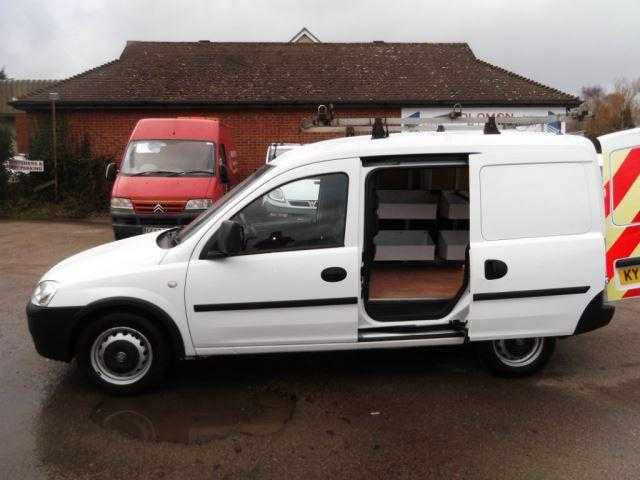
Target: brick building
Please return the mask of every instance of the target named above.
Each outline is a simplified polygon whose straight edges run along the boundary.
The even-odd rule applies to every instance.
[[[16,134],[16,125],[25,125],[26,114],[13,108],[10,103],[20,96],[24,96],[32,92],[47,88],[56,82],[52,80],[7,79],[0,81],[0,125],[9,128],[12,134]],[[22,145],[29,139],[25,135],[22,139]],[[20,128],[21,133],[26,133],[24,128]]]
[[[128,137],[138,119],[146,117],[184,116],[219,116],[232,128],[243,174],[248,174],[263,162],[267,145],[272,142],[311,142],[323,138],[316,134],[300,133],[300,121],[311,114],[319,103],[334,103],[338,116],[427,116],[448,110],[457,102],[470,111],[513,115],[561,112],[578,104],[577,98],[478,59],[466,43],[322,43],[304,34],[303,41],[284,43],[154,42],[131,41],[127,43],[119,58],[21,98],[11,104],[28,114],[18,126],[18,151],[28,151],[28,139],[42,117],[50,114],[49,92],[58,92],[57,111],[65,117],[74,134],[88,136],[94,152],[120,159]]]

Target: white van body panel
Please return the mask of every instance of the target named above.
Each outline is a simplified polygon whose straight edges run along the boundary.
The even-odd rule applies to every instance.
[[[572,335],[580,317],[590,300],[604,289],[604,261],[603,212],[600,196],[600,177],[594,148],[534,147],[523,150],[508,148],[470,156],[470,260],[470,287],[473,297],[469,317],[468,335],[471,340],[544,336]],[[501,260],[508,266],[507,274],[502,278],[490,280],[484,277],[486,260]],[[581,293],[551,295],[550,289],[562,293],[566,288],[586,290]]]
[[[347,214],[344,247],[311,249],[243,255],[213,261],[198,259],[205,243],[218,227],[214,223],[195,249],[189,266],[185,299],[189,322],[197,351],[203,348],[331,343],[354,343],[357,336],[357,303],[338,305],[266,308],[260,306],[231,310],[194,311],[197,305],[246,304],[265,302],[301,302],[320,299],[355,298],[359,297],[358,214],[360,206],[359,173],[359,159],[354,158],[314,164],[304,168],[293,169],[265,183],[251,193],[250,199],[228,213],[227,218],[233,215],[250,202],[287,182],[316,175],[342,173],[349,175]],[[339,266],[347,271],[347,278],[336,283],[323,281],[320,276],[324,268]]]
[[[51,280],[58,282],[59,287],[50,304],[51,307],[64,307],[85,306],[107,299],[131,299],[140,300],[156,306],[166,313],[174,322],[181,335],[184,344],[186,356],[192,356],[196,353],[192,342],[184,307],[184,279],[186,274],[189,256],[189,252],[180,249],[168,250],[160,248],[156,242],[158,231],[105,244],[85,251],[68,258],[56,265],[43,276],[40,281]],[[170,251],[173,259],[167,262],[165,258]]]
[[[454,338],[444,338],[401,340],[387,340],[383,342],[357,342],[302,344],[272,345],[264,345],[233,347],[216,347],[200,348],[196,351],[201,356],[239,354],[250,354],[273,353],[329,351],[364,350],[386,348],[398,348],[439,346],[450,345],[459,345],[464,344],[465,340],[461,337]]]
[[[454,320],[467,322],[469,340],[572,334],[586,304],[604,288],[604,259],[602,197],[596,156],[590,141],[579,137],[532,133],[504,132],[500,135],[457,133],[403,133],[375,140],[363,136],[324,141],[295,148],[271,164],[271,169],[208,218],[193,235],[171,249],[162,249],[156,244],[157,232],[99,246],[62,262],[42,277],[60,284],[49,306],[84,306],[100,300],[118,297],[133,297],[152,303],[166,312],[176,324],[184,343],[186,356],[238,353],[398,347],[462,343],[462,338],[448,338],[358,343],[358,330],[381,325],[365,315],[360,290],[363,232],[363,188],[366,171],[359,158],[369,156],[460,153],[471,154],[470,169],[471,261],[470,286],[447,317],[435,320],[390,323],[394,325],[445,325]],[[230,217],[254,199],[289,181],[335,171],[349,175],[349,192],[344,247],[247,255],[211,260],[199,260],[203,247],[222,222]],[[514,231],[490,224],[486,239],[483,233],[482,169],[527,164],[577,164],[584,175],[588,216],[586,223],[582,220],[566,234],[500,239],[500,235]],[[195,312],[194,305],[206,305],[356,297],[356,303],[321,307],[269,308]],[[475,301],[473,295],[585,286],[588,290],[581,294]],[[509,273],[500,280],[484,279],[485,259],[500,259],[509,265]],[[348,270],[346,280],[334,283],[320,282],[321,269],[338,265]],[[556,198],[561,195],[541,182],[537,186],[542,197]]]

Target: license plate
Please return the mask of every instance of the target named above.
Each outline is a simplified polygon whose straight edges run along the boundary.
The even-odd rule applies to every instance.
[[[143,233],[147,233],[164,230],[169,227],[161,226],[146,226],[144,227],[143,228]]]
[[[635,284],[640,283],[640,265],[635,265],[631,266],[623,267],[617,269],[621,286],[624,285]]]

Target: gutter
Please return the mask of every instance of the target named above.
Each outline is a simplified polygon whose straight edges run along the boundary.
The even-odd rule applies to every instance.
[[[58,101],[55,107],[59,109],[84,110],[89,109],[165,109],[188,108],[218,108],[225,109],[252,108],[284,108],[288,107],[311,108],[315,109],[321,101],[312,102],[308,101],[284,101],[280,102],[270,101],[257,102],[253,101],[245,102],[204,102],[182,101],[171,102],[151,101],[101,101],[97,102],[85,101]],[[571,108],[581,105],[580,99],[576,99],[568,101],[521,101],[517,102],[501,101],[472,101],[466,100],[426,101],[404,100],[365,102],[340,101],[326,102],[344,108],[361,108],[390,107],[394,108],[415,107],[440,107],[451,108],[454,104],[459,103],[464,107],[494,107],[498,106],[521,107],[560,107]],[[18,110],[27,111],[50,111],[50,101],[35,101],[17,100],[7,103]]]

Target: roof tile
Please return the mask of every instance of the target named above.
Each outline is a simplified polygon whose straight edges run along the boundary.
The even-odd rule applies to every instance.
[[[60,103],[84,105],[181,104],[312,104],[330,102],[346,104],[449,105],[454,101],[464,104],[575,105],[577,98],[478,59],[466,43],[226,43],[202,41],[198,42],[148,42],[130,41],[118,59],[60,82],[53,87],[61,96]],[[28,108],[48,101],[46,92],[28,94],[14,104],[19,107]]]

